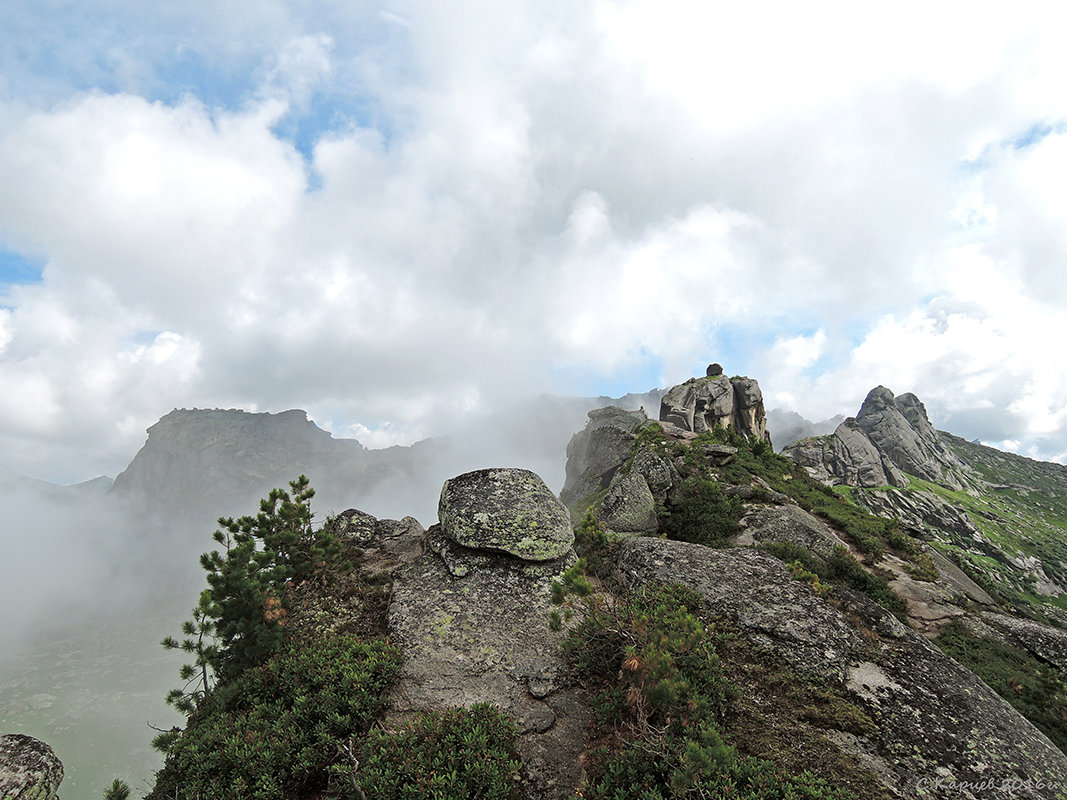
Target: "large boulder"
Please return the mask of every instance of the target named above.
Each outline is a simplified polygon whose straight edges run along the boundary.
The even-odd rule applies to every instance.
[[[760,508],[747,514],[742,520],[743,532],[738,543],[787,543],[799,546],[824,560],[830,559],[836,548],[848,547],[827,524],[795,505],[783,505]]]
[[[333,533],[359,547],[364,548],[387,557],[403,560],[409,560],[421,554],[426,531],[418,521],[412,517],[406,515],[402,520],[380,519],[358,509],[348,509],[330,520],[329,524]]]
[[[875,733],[863,737],[842,733],[833,739],[843,751],[864,763],[880,765],[881,777],[895,795],[906,798],[961,798],[1051,800],[1059,797],[1067,770],[1067,756],[973,674],[868,599],[837,588],[833,604],[790,575],[783,563],[767,554],[742,548],[718,550],[688,543],[636,537],[623,542],[618,555],[622,573],[631,584],[682,583],[702,595],[709,617],[725,618],[749,640],[800,670],[840,689],[875,722]]]
[[[4,800],[52,800],[55,796],[64,776],[64,767],[49,745],[35,738],[21,734],[0,735],[0,797]]]
[[[735,403],[733,387],[727,376],[721,375],[694,379],[673,387],[662,397],[659,417],[661,421],[669,422],[685,430],[699,433],[713,428],[717,425],[727,426],[732,422]]]
[[[628,458],[638,430],[649,422],[643,411],[626,411],[613,405],[588,412],[589,421],[584,429],[573,436],[567,447],[566,480],[560,496],[566,505],[573,508],[584,499],[609,487],[619,468]]]
[[[655,500],[647,482],[636,470],[631,469],[629,473],[621,477],[612,484],[596,512],[597,520],[610,530],[619,533],[652,533],[658,529],[658,520],[655,508]]]
[[[574,539],[569,513],[537,474],[525,469],[509,468],[492,468],[468,472],[446,481],[442,489],[439,504],[439,521],[444,535],[460,546],[472,549],[503,552],[527,561],[550,561],[561,557],[571,550]]]

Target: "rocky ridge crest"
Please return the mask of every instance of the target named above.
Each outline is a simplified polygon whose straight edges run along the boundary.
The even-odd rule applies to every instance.
[[[815,479],[833,485],[838,483],[867,488],[884,486],[905,487],[909,475],[940,483],[951,489],[962,490],[974,481],[965,464],[943,444],[930,422],[924,406],[915,395],[908,393],[895,397],[889,389],[879,386],[869,392],[857,416],[848,418],[829,436],[811,437],[793,442],[783,449],[782,454],[803,465]]]
[[[962,440],[934,429],[921,401],[911,393],[896,395],[881,385],[870,391],[856,418],[845,419],[831,435],[798,440],[783,449],[782,454],[804,467],[812,477],[827,485],[853,487],[851,499],[875,515],[900,520],[906,530],[948,554],[988,590],[1025,609],[1027,594],[1050,597],[1064,593],[1067,582],[1067,558],[1060,552],[1056,520],[1067,500],[1067,477],[1053,464],[1038,470],[1026,464],[1027,460]],[[1038,610],[1041,615],[1067,623],[1067,614],[1051,606]],[[942,623],[963,613],[946,607]],[[1047,505],[1029,496],[1034,490],[1047,496]],[[1012,483],[1006,476],[1018,470],[1019,479]]]

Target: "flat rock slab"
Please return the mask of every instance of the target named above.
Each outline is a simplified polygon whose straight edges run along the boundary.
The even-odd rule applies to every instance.
[[[440,524],[445,536],[458,544],[468,548],[506,553],[528,561],[549,561],[561,557],[571,549],[574,539],[569,512],[535,472],[514,468],[492,468],[465,473],[446,481],[442,489],[438,510]]]
[[[939,798],[1059,800],[1067,786],[1067,757],[1038,730],[969,671],[868,599],[836,588],[834,605],[814,593],[807,584],[792,579],[782,562],[765,553],[740,548],[719,550],[682,542],[643,538],[622,542],[618,564],[631,583],[681,583],[702,594],[709,614],[721,616],[741,628],[744,636],[800,669],[843,689],[876,723],[877,731],[871,738],[855,738],[848,750],[865,761],[892,765],[892,772],[882,777],[892,791],[905,798]]]
[[[824,560],[829,559],[837,547],[848,549],[846,544],[828,525],[804,510],[794,505],[786,505],[777,507],[761,508],[746,515],[743,521],[746,530],[755,542],[771,542],[795,544],[813,553]]]

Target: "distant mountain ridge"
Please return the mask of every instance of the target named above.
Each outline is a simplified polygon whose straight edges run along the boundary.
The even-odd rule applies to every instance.
[[[370,450],[354,439],[336,438],[312,422],[304,410],[293,409],[276,413],[250,412],[237,409],[174,409],[148,428],[146,442],[115,480],[110,495],[163,517],[177,513],[197,516],[210,525],[219,514],[250,513],[271,488],[284,487],[299,474],[306,474],[316,490],[315,507],[321,512],[337,512],[355,505],[386,515],[399,508],[431,522],[436,512],[435,497],[443,480],[465,469],[508,464],[526,466],[562,484],[562,458],[568,438],[582,425],[587,411],[606,403],[657,408],[662,391],[653,390],[617,398],[569,398],[545,396],[518,403],[510,410],[481,418],[445,434],[409,445]]]

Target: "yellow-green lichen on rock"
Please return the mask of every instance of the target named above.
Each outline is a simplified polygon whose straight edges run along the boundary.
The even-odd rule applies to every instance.
[[[528,561],[547,561],[559,558],[569,552],[573,543],[573,532],[567,510],[535,472],[516,468],[490,468],[465,473],[446,481],[442,489],[438,511],[441,528],[448,539],[467,548],[503,552]]]
[[[49,745],[32,737],[20,734],[0,735],[0,800],[53,800],[64,775],[64,767]]]

